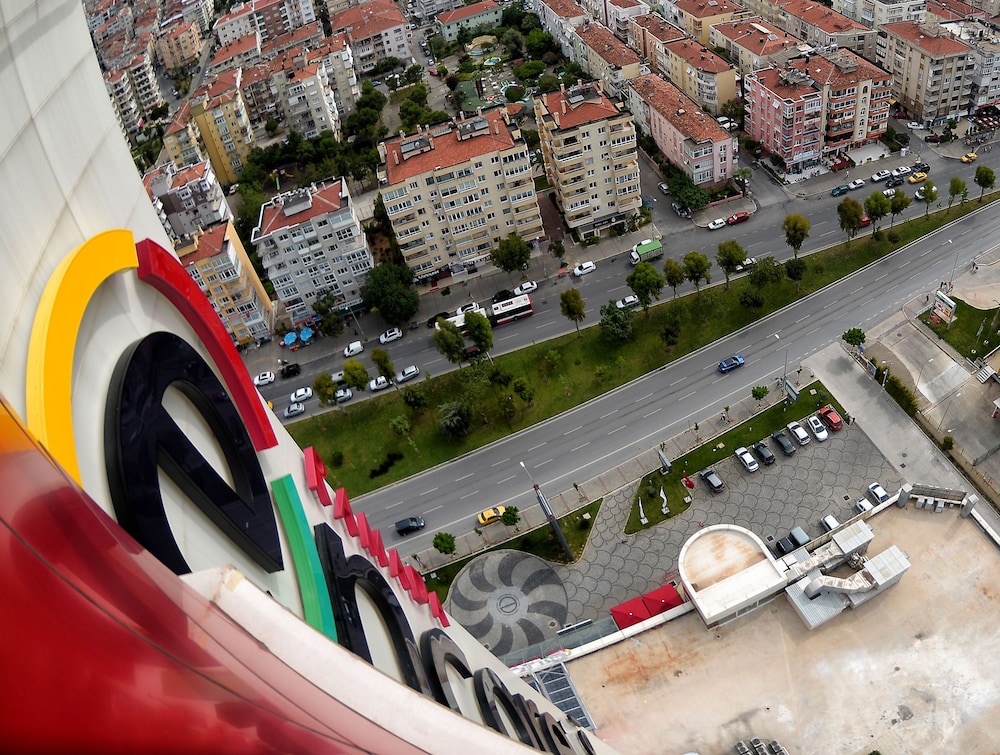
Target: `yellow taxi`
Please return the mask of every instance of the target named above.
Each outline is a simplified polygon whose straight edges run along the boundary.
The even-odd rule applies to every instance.
[[[909,183],[913,184],[920,183],[926,180],[928,177],[927,173],[923,172],[917,172],[910,175],[908,179]]]
[[[480,512],[477,516],[478,523],[482,526],[485,526],[491,524],[500,520],[507,508],[503,506],[497,506]]]
[[[978,155],[974,152],[970,152],[965,154],[960,158],[963,163],[970,163],[975,161],[978,159]]]

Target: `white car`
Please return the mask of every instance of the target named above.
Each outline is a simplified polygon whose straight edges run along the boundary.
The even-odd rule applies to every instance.
[[[629,295],[624,298],[617,301],[615,306],[619,309],[624,309],[633,308],[639,306],[639,300],[637,296],[633,295]]]
[[[293,404],[298,403],[311,399],[313,395],[313,391],[311,387],[303,387],[298,389],[290,395],[289,401]]]
[[[717,218],[709,223],[707,226],[709,230],[717,230],[723,228],[727,225],[725,218]]]
[[[813,415],[807,419],[807,423],[810,429],[818,441],[822,442],[828,439],[828,432],[826,427],[817,415]]]
[[[809,444],[810,440],[809,436],[805,429],[797,421],[793,421],[787,424],[787,429],[801,447]]]
[[[388,388],[391,384],[387,378],[383,376],[380,376],[371,380],[368,385],[369,391],[376,392]]]
[[[574,268],[573,274],[577,277],[581,277],[596,270],[596,266],[594,262],[590,261],[586,261],[581,263]]]
[[[406,367],[395,375],[395,383],[400,384],[415,378],[419,375],[419,368],[414,365]]]
[[[736,448],[735,455],[743,465],[748,472],[755,472],[759,469],[759,465],[756,459],[751,454],[746,447]]]
[[[897,188],[888,188],[881,191],[887,198],[892,199],[894,198],[897,192]]]
[[[526,281],[514,289],[514,294],[518,296],[534,292],[539,286],[533,281]]]
[[[344,349],[344,357],[349,358],[357,355],[363,352],[364,348],[363,344],[359,340],[351,343]]]
[[[353,397],[353,391],[349,388],[345,387],[338,389],[335,393],[335,399],[336,403],[344,403],[348,401]]]
[[[749,257],[740,264],[736,266],[736,272],[742,272],[748,270],[753,267],[756,263],[756,259],[752,257]]]
[[[870,180],[874,183],[881,182],[891,177],[891,171],[887,170],[880,170],[871,176]]]
[[[403,336],[401,329],[394,327],[381,334],[379,338],[380,343],[384,345],[399,339]]]
[[[304,405],[300,403],[292,403],[284,410],[283,415],[285,419],[304,413],[305,409]]]
[[[864,499],[860,499],[854,504],[854,508],[857,513],[862,514],[866,512],[871,510],[873,506],[868,500]]]
[[[913,121],[907,123],[907,128],[916,131],[925,130],[925,126],[921,123]]]
[[[477,302],[471,302],[464,305],[459,306],[456,311],[456,315],[462,315],[469,312],[480,312],[483,310]]]
[[[861,189],[866,183],[864,179],[859,178],[852,181],[848,184],[848,188],[851,190]]]
[[[899,168],[893,169],[891,173],[892,177],[901,177],[910,174],[912,171],[909,166],[900,166]]]
[[[869,495],[873,498],[876,503],[879,504],[886,502],[888,500],[889,496],[882,486],[877,482],[868,486]]]
[[[254,385],[259,387],[268,385],[274,383],[275,379],[275,376],[273,372],[268,371],[260,374],[254,378]]]

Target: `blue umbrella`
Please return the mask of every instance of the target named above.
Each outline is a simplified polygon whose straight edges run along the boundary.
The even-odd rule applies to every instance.
[[[288,346],[294,344],[298,337],[295,332],[290,332],[285,335],[284,339],[284,343]]]
[[[308,341],[313,335],[313,330],[308,327],[303,328],[300,334],[301,341]]]

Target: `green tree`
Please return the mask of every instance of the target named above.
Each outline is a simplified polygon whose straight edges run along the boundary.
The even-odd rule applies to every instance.
[[[477,312],[468,312],[465,316],[465,323],[466,335],[484,354],[493,348],[493,332],[489,320],[484,315]]]
[[[412,384],[403,388],[401,392],[404,404],[409,408],[417,412],[425,408],[429,402],[424,384]]]
[[[533,129],[529,129],[521,128],[521,135],[528,150],[533,151],[540,148],[540,138],[537,130]],[[552,243],[556,243],[554,240]]]
[[[993,169],[985,165],[981,165],[976,168],[974,179],[975,184],[981,188],[980,202],[982,202],[985,191],[988,189],[992,190],[995,184],[995,173]]]
[[[532,405],[535,394],[535,390],[527,380],[522,377],[514,379],[512,389],[517,396],[529,406]]]
[[[508,506],[501,516],[500,520],[504,525],[509,527],[514,526],[515,528],[521,519],[518,508],[513,506]]]
[[[949,185],[949,193],[948,214],[950,214],[950,210],[956,198],[962,197],[967,194],[968,189],[964,180],[958,177],[951,177]]]
[[[796,285],[796,293],[799,293],[801,281],[803,280],[805,272],[807,268],[805,261],[797,258],[784,262],[784,267],[785,273],[789,279],[795,281]]]
[[[525,42],[525,47],[529,55],[537,61],[547,52],[552,51],[556,51],[556,44],[554,38],[548,33],[539,28],[535,28],[528,32]],[[518,78],[531,78],[538,75],[544,68],[544,63],[541,69],[537,72],[529,76],[522,76],[517,72]]]
[[[712,265],[711,261],[704,255],[696,251],[691,251],[684,256],[683,261],[684,278],[695,285],[696,293],[700,297],[700,285],[703,281],[706,285],[711,282],[709,271]]]
[[[729,118],[741,125],[745,115],[745,105],[740,101],[734,100],[730,100],[722,104],[720,110],[720,114]]]
[[[366,282],[361,289],[361,295],[365,306],[374,311],[378,311],[384,320],[391,325],[400,326],[410,321],[419,309],[420,304],[419,296],[412,286],[413,274],[409,266],[384,262],[377,265],[369,271]]]
[[[319,402],[320,406],[324,407],[335,403],[335,395],[337,387],[329,373],[322,372],[314,379],[313,386],[313,390]]]
[[[519,66],[515,71],[515,75],[522,81],[532,79],[540,75],[545,70],[545,64],[539,60],[531,60]]]
[[[391,357],[385,349],[377,348],[371,352],[371,359],[380,375],[390,380],[394,377],[395,369]]]
[[[843,333],[842,338],[843,341],[852,346],[857,350],[866,342],[866,335],[862,329],[856,327],[848,330]]]
[[[905,211],[910,205],[912,201],[909,195],[901,191],[897,191],[890,201],[890,208],[891,218],[890,229],[893,226],[895,217]]]
[[[549,251],[551,255],[559,260],[561,265],[566,252],[564,244],[561,239],[557,239],[549,243]]]
[[[524,87],[517,85],[507,87],[504,91],[504,97],[509,102],[517,102],[524,99],[525,93],[526,91]]]
[[[925,203],[925,217],[929,217],[929,209],[931,205],[938,198],[938,192],[937,188],[931,179],[928,178],[924,183],[922,187],[923,191],[923,200]]]
[[[840,228],[847,234],[848,239],[848,243],[856,236],[861,227],[863,213],[863,209],[860,203],[850,197],[846,197],[837,207]]]
[[[537,86],[540,92],[545,93],[554,91],[559,89],[560,81],[557,76],[549,74],[542,74],[537,81]]]
[[[454,92],[460,82],[460,80],[456,74],[452,73],[445,76],[445,81],[446,85],[450,91]]]
[[[765,304],[765,298],[759,289],[751,288],[746,288],[741,291],[738,297],[741,305],[754,312],[760,309]]]
[[[348,385],[356,390],[364,390],[370,379],[367,368],[358,359],[350,358],[345,361],[343,366],[344,380]]]
[[[759,403],[769,394],[769,390],[767,386],[755,386],[752,390],[752,397]]]
[[[746,250],[735,240],[728,240],[718,244],[718,252],[716,256],[716,261],[724,275],[726,283],[726,289],[729,289],[730,276],[735,273],[747,258]]]
[[[794,213],[787,216],[783,222],[782,226],[785,236],[786,243],[793,251],[793,257],[797,256],[803,244],[808,237],[811,226],[810,221],[800,214]]]
[[[648,310],[653,299],[659,300],[662,289],[665,284],[665,278],[651,263],[644,261],[639,263],[627,277],[626,282],[638,299],[648,318]]]
[[[505,238],[501,240],[491,256],[493,265],[509,274],[516,270],[521,270],[530,262],[531,248],[517,233],[511,233]]]
[[[450,555],[454,553],[456,549],[456,544],[454,535],[443,532],[439,532],[435,534],[432,543],[434,548],[444,555]]]
[[[743,166],[738,168],[734,172],[734,179],[740,184],[741,192],[744,197],[747,195],[749,182],[753,177],[753,171],[751,168]]]
[[[268,118],[265,124],[265,130],[268,135],[269,136],[273,137],[276,132],[277,132],[279,125],[278,121],[272,117],[273,118]]]
[[[443,404],[439,407],[439,426],[445,434],[454,439],[462,438],[468,435],[471,430],[472,411],[464,402],[454,401]]]
[[[585,317],[585,303],[578,289],[572,288],[563,292],[560,296],[560,308],[562,315],[575,323],[578,335],[580,334],[580,323]]]
[[[438,351],[451,363],[458,364],[465,360],[466,355],[464,339],[458,327],[454,324],[443,319],[438,320],[438,325],[433,335],[433,340]]]
[[[343,314],[338,307],[338,297],[331,292],[326,292],[316,297],[313,304],[313,310],[321,319],[313,326],[325,336],[335,337],[343,333],[345,326]]]
[[[411,430],[411,426],[407,418],[403,415],[399,415],[390,419],[390,428],[393,432],[402,437],[407,437]]]
[[[633,330],[633,310],[618,308],[613,300],[600,308],[601,319],[600,324],[602,334],[609,340],[616,342],[626,342],[630,340]]]
[[[890,213],[891,205],[890,200],[880,191],[876,191],[864,200],[864,209],[874,226],[874,230],[877,231],[881,220]]]
[[[681,264],[676,260],[672,258],[668,258],[665,262],[663,267],[666,286],[667,285],[673,289],[674,299],[677,295],[677,288],[682,285],[685,279],[685,271]]]
[[[421,81],[424,69],[420,64],[414,64],[407,68],[404,74],[404,78],[408,84],[415,84]]]
[[[747,277],[750,285],[758,289],[762,289],[769,285],[774,284],[782,280],[785,274],[781,265],[777,262],[773,256],[768,256],[758,259],[756,264],[751,269]]]
[[[517,28],[508,28],[501,38],[500,41],[512,58],[518,58],[522,56],[525,44],[525,38]]]

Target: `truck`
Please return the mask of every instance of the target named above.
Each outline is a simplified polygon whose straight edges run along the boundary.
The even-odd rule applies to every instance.
[[[629,255],[629,259],[633,267],[644,261],[649,261],[661,258],[663,255],[663,244],[658,240],[651,240],[647,239],[642,241],[635,245]]]

